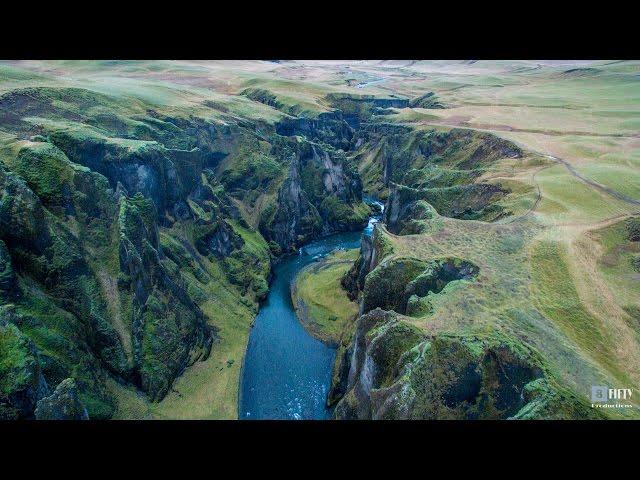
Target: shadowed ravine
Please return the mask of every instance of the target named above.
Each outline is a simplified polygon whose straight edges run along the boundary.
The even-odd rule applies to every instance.
[[[359,246],[362,232],[351,232],[329,236],[302,247],[299,254],[286,257],[275,266],[273,280],[269,293],[256,318],[248,343],[243,369],[239,407],[239,419],[328,419],[331,412],[326,406],[327,395],[330,387],[332,370],[336,351],[307,333],[297,318],[291,302],[290,285],[302,268],[334,250],[355,248]],[[372,218],[363,233],[370,234],[376,220]]]

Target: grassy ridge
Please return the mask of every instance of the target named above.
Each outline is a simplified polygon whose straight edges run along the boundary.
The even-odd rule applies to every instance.
[[[589,312],[583,304],[573,283],[564,259],[566,255],[559,243],[547,240],[541,240],[532,247],[532,268],[535,297],[543,314],[554,321],[558,326],[580,349],[610,372],[619,381],[625,384],[631,383],[631,379],[616,361],[615,349],[616,345],[615,339],[611,337],[606,324]]]

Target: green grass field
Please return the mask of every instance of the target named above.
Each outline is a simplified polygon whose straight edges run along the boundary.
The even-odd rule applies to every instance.
[[[321,340],[334,345],[338,344],[346,324],[354,319],[358,312],[358,304],[348,298],[346,293],[339,283],[341,279],[351,266],[358,254],[358,249],[335,251],[321,260],[308,266],[299,273],[292,289],[292,300],[299,318],[303,325],[312,335]]]

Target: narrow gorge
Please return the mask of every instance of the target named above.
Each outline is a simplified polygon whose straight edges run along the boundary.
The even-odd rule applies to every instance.
[[[0,63],[0,419],[572,419],[637,418],[636,408],[607,412],[590,406],[588,393],[592,385],[637,385],[640,359],[636,294],[638,240],[632,188],[615,183],[595,168],[583,168],[599,179],[586,181],[545,149],[559,134],[525,132],[483,119],[483,84],[497,81],[493,74],[459,87],[462,77],[437,70],[437,80],[415,67],[337,65],[320,68],[293,62],[152,63],[140,62]],[[493,92],[557,78],[557,71],[499,66],[508,80]],[[594,81],[563,74],[561,82]]]

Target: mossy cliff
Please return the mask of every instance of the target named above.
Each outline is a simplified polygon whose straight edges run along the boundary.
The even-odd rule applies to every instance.
[[[88,412],[78,397],[76,384],[73,379],[69,378],[62,381],[56,388],[52,395],[44,398],[38,402],[35,411],[35,418],[39,420],[89,420]]]
[[[239,350],[246,342],[250,321],[267,292],[272,259],[324,234],[363,228],[371,210],[362,200],[362,187],[357,165],[350,154],[355,131],[338,109],[321,116],[302,110],[279,115],[255,114],[257,102],[271,104],[260,95],[249,91],[240,111],[218,102],[205,101],[197,105],[172,106],[77,88],[47,86],[20,88],[0,94],[0,321],[8,333],[1,340],[9,374],[2,395],[2,416],[34,419],[37,403],[70,377],[74,385],[57,393],[93,418],[129,415],[122,396],[131,387],[142,394],[144,406],[159,402],[172,393],[176,380],[195,363],[205,362],[217,348],[229,348],[224,342],[237,341]],[[233,314],[217,311],[210,299],[220,299]],[[53,398],[43,418],[60,413]]]
[[[413,108],[440,109],[446,108],[440,101],[437,95],[433,92],[429,92],[411,99],[409,102],[409,106]]]
[[[362,202],[362,187],[356,167],[341,150],[336,151],[325,145],[325,147],[294,137],[293,140],[281,142],[279,154],[290,159],[287,176],[282,185],[274,202],[268,205],[261,218],[260,227],[265,237],[276,242],[282,250],[289,251],[318,236],[348,230],[362,229],[366,224],[370,213],[369,207]]]
[[[154,204],[139,193],[131,199],[121,198],[119,217],[120,239],[119,253],[121,272],[121,288],[132,296],[132,308],[131,328],[133,363],[142,389],[148,393],[151,399],[160,399],[167,393],[172,381],[187,366],[208,356],[211,348],[214,332],[208,325],[201,310],[181,283],[180,277],[171,274],[172,270],[161,262],[159,251],[159,235],[155,219]]]
[[[394,242],[383,226],[376,225],[373,237],[363,237],[360,256],[341,281],[351,297],[360,299],[360,316],[343,334],[336,358],[328,404],[335,407],[334,416],[338,419],[568,419],[605,418],[603,414],[561,381],[558,374],[536,349],[515,335],[496,329],[491,334],[471,328],[449,328],[434,334],[429,327],[437,304],[444,298],[464,289],[474,288],[483,272],[479,266],[467,260],[455,257],[426,259],[399,257],[391,247]]]
[[[115,193],[101,175],[73,165],[62,152],[54,147],[40,148],[35,151],[41,155],[51,154],[47,163],[70,172],[64,191],[68,197],[62,204],[53,199],[35,175],[29,184],[2,167],[0,174],[2,213],[0,233],[10,255],[4,255],[5,271],[14,271],[13,275],[7,275],[2,314],[4,320],[14,324],[32,338],[41,355],[44,375],[53,385],[70,376],[76,378],[81,398],[94,418],[108,416],[113,412],[114,404],[106,390],[105,377],[110,375],[136,384],[153,399],[162,398],[177,375],[189,364],[208,353],[214,337],[201,312],[177,279],[162,265],[155,205],[140,193],[128,199],[121,188]],[[20,154],[6,163],[26,168],[29,164],[20,160],[31,156]]]
[[[433,207],[430,205],[422,191],[394,183],[390,183],[388,200],[385,206],[384,218],[383,219],[389,231],[399,235],[408,234],[416,234],[425,233],[429,227],[429,223],[424,220],[431,220],[435,215]]]
[[[22,334],[16,326],[0,321],[0,419],[4,420],[31,417],[38,401],[47,395],[49,389],[41,369],[37,350],[29,338]]]
[[[333,396],[341,398],[335,408],[334,416],[338,419],[505,419],[509,418],[544,419],[560,418],[567,419],[601,418],[598,412],[572,392],[560,387],[546,368],[539,354],[524,344],[501,334],[483,335],[425,335],[423,331],[399,319],[395,313],[376,309],[360,317],[356,325],[351,352],[351,363],[334,384]]]
[[[371,236],[365,235],[361,236],[361,243],[359,255],[353,265],[341,280],[341,284],[347,292],[350,299],[354,300],[359,298],[364,286],[365,279],[368,273],[375,269],[379,263],[393,252],[393,248],[390,240],[377,223]]]
[[[371,235],[362,235],[359,254],[352,266],[340,279],[340,284],[350,300],[359,302],[359,315],[363,313],[363,292],[366,278],[369,273],[377,268],[379,264],[393,253],[392,243],[385,231],[377,223]],[[331,407],[345,394],[347,383],[347,376],[352,360],[354,329],[355,322],[346,323],[341,333],[333,369],[332,387],[329,393],[327,402]]]
[[[387,209],[390,221],[386,221],[392,231],[410,234],[422,233],[421,221],[432,216],[431,209],[444,216],[456,218],[494,221],[512,214],[504,201],[518,195],[499,183],[483,180],[483,175],[497,163],[506,159],[520,159],[526,154],[516,145],[493,135],[464,129],[417,130],[402,126],[379,122],[363,125],[356,138],[357,152],[356,156],[363,181],[364,191],[378,198],[388,199]]]
[[[428,304],[428,298],[431,293],[437,294],[450,284],[470,281],[478,275],[479,268],[470,262],[457,258],[445,258],[425,261],[414,258],[388,258],[393,252],[385,235],[380,227],[376,226],[373,237],[363,236],[359,256],[351,268],[340,281],[351,299],[360,298],[360,313],[366,313],[376,308],[381,308],[409,315],[418,314],[417,306]]]
[[[401,235],[429,233],[429,228],[433,228],[433,223],[428,221],[440,215],[467,220],[479,219],[495,221],[511,214],[498,203],[508,192],[500,186],[486,183],[440,188],[428,188],[418,189],[396,184],[390,182],[389,189],[389,194],[386,205],[384,220],[391,232]]]

